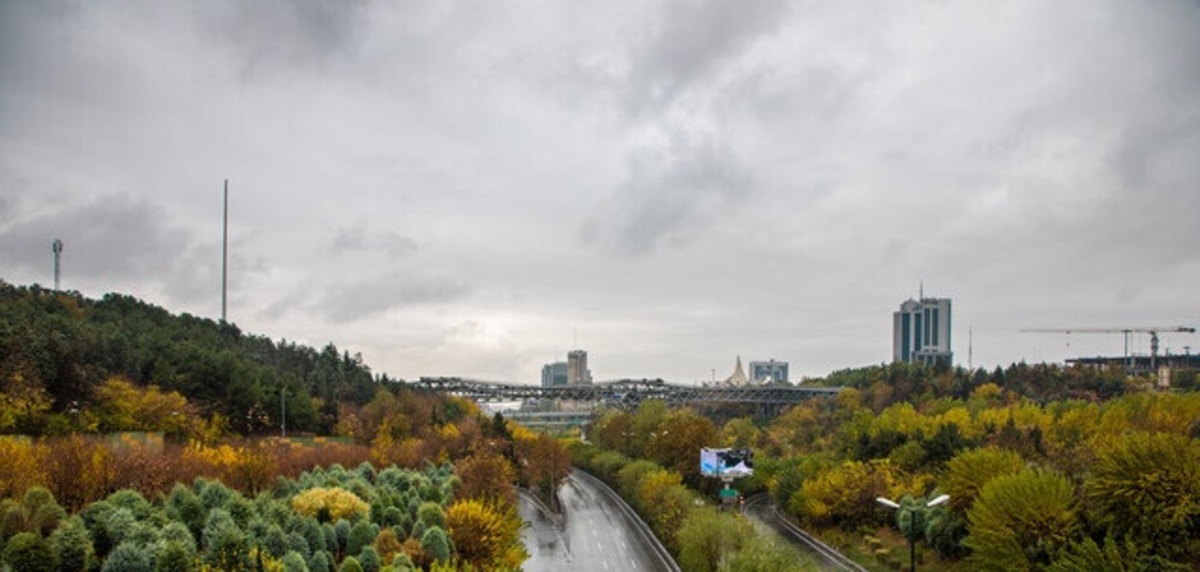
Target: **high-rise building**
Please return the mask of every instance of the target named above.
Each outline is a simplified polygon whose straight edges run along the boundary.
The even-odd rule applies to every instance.
[[[749,362],[749,379],[758,384],[769,383],[787,382],[789,365],[787,361],[780,361],[771,360],[767,361],[753,361]]]
[[[587,362],[587,352],[583,350],[573,350],[568,353],[567,371],[568,371],[567,381],[568,385],[590,384],[592,382],[591,375]]]
[[[952,364],[953,356],[951,345],[951,300],[947,298],[926,298],[922,296],[920,300],[909,299],[902,303],[899,310],[893,314],[893,361],[928,364],[941,363]]]
[[[549,387],[566,386],[568,383],[568,364],[565,362],[553,362],[555,363],[545,364],[542,370],[542,387]]]

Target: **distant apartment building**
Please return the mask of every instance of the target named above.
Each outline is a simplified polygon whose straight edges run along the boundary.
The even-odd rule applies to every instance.
[[[953,364],[953,355],[951,347],[951,300],[947,298],[926,298],[922,296],[920,300],[909,299],[902,303],[899,310],[893,313],[893,362],[923,363],[928,365],[938,363]]]
[[[589,384],[592,382],[591,373],[588,368],[587,357],[587,352],[583,350],[573,350],[568,353],[567,370],[567,385]]]
[[[553,387],[566,386],[568,383],[568,366],[567,362],[553,362],[555,363],[545,364],[542,370],[542,387]]]
[[[788,362],[782,361],[768,360],[770,361],[753,361],[749,362],[749,378],[752,382],[757,384],[787,382],[789,366]]]

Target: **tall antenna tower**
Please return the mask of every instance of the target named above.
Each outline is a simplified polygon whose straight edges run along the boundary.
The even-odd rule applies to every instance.
[[[969,335],[968,358],[968,369],[973,372],[973,327],[969,325]]]
[[[54,291],[60,291],[60,259],[63,248],[63,242],[59,239],[56,238],[52,243],[52,249],[54,256]]]
[[[226,323],[227,311],[227,295],[228,229],[228,180],[224,180],[224,203],[223,226],[222,259],[222,279],[221,302],[221,321]]]

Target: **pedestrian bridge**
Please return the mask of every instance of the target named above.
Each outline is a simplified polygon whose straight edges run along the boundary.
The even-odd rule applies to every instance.
[[[644,400],[659,399],[672,406],[704,404],[745,404],[764,409],[793,405],[817,397],[829,397],[841,391],[841,387],[796,386],[780,384],[736,386],[694,386],[670,384],[658,379],[626,379],[582,385],[546,387],[535,385],[474,380],[455,377],[424,377],[414,384],[416,389],[439,392],[466,398],[479,402],[539,400],[548,399],[586,402],[624,409],[632,409]]]

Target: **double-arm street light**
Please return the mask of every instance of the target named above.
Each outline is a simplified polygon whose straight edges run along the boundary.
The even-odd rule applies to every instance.
[[[875,501],[884,506],[897,511],[897,524],[899,529],[908,539],[910,546],[910,571],[915,572],[915,545],[918,535],[922,533],[928,524],[928,516],[931,509],[947,502],[951,496],[943,494],[927,502],[906,495],[899,503],[883,497],[878,497]]]

